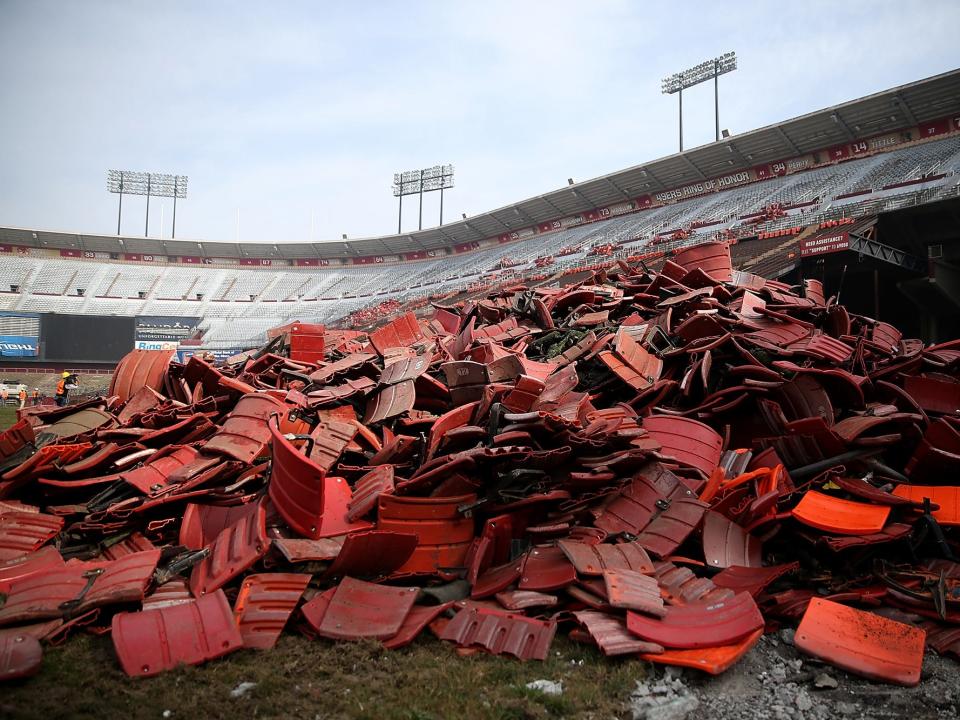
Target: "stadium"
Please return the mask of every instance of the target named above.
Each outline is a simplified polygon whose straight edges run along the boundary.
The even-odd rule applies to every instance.
[[[7,375],[68,367],[110,370],[130,348],[177,344],[181,361],[197,350],[212,350],[220,359],[264,343],[267,329],[296,321],[363,328],[407,310],[529,279],[546,284],[560,276],[634,257],[653,262],[680,248],[720,238],[732,242],[735,266],[771,279],[821,278],[833,293],[844,278],[854,310],[902,325],[911,334],[929,341],[956,336],[960,306],[951,229],[960,196],[960,71],[953,71],[569,186],[440,227],[398,235],[323,243],[232,243],[108,236],[0,227],[0,311],[5,319],[3,365]],[[157,332],[156,324],[189,327],[193,333]],[[67,348],[62,341],[65,328],[76,328]],[[875,306],[876,297],[896,298]]]
[[[396,234],[323,241],[239,241],[222,239],[150,236],[150,197],[176,199],[186,199],[186,177],[108,170],[108,190],[118,195],[116,234],[0,224],[0,706],[5,717],[220,717],[227,715],[401,718],[715,718],[956,717],[960,714],[960,124],[960,68],[921,78],[753,129],[721,133],[719,80],[737,66],[732,51],[663,79],[663,94],[679,94],[679,151],[445,222],[442,191],[452,188],[452,165],[398,173],[393,181],[400,212]],[[704,82],[713,85],[715,140],[684,149],[683,92]],[[276,70],[301,51],[287,37],[267,47],[242,49]],[[146,194],[145,236],[121,232],[126,197]],[[418,194],[421,230],[403,231],[403,196]],[[423,193],[441,190],[439,225],[423,227]],[[600,137],[577,127],[579,143],[599,143]],[[511,72],[533,60],[522,52],[509,65]]]

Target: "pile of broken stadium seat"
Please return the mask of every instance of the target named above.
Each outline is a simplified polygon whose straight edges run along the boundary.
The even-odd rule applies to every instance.
[[[286,357],[276,342],[215,367],[196,357],[178,365],[168,351],[134,351],[119,364],[108,397],[57,409],[28,408],[0,438],[0,678],[23,677],[39,671],[43,646],[79,632],[109,633],[121,668],[131,676],[152,676],[182,663],[198,664],[243,648],[269,650],[283,632],[303,633],[320,643],[374,639],[393,650],[431,633],[463,654],[482,652],[544,660],[557,630],[610,656],[632,656],[719,674],[739,660],[765,632],[793,626],[798,649],[851,672],[907,686],[918,683],[926,645],[945,655],[960,653],[960,340],[927,347],[888,324],[850,313],[811,279],[798,288],[732,269],[726,243],[709,243],[681,250],[657,270],[622,263],[561,286],[511,287],[479,299],[432,307],[422,319],[408,312],[368,333],[329,333],[323,363]]]

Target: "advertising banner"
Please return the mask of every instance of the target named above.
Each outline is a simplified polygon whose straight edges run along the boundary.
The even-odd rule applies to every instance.
[[[0,356],[5,357],[36,357],[38,354],[38,336],[33,336],[0,335]]]
[[[179,362],[185,363],[194,355],[200,355],[206,352],[212,353],[216,362],[222,362],[244,351],[244,348],[210,349],[195,347],[183,348],[179,349],[177,355]]]
[[[0,312],[0,354],[4,357],[34,357],[38,356],[40,329],[40,319],[39,315],[27,313]]]
[[[167,349],[176,348],[180,342],[191,338],[196,335],[201,318],[195,317],[149,316],[138,316],[135,320],[135,347],[141,349]],[[140,343],[151,343],[150,347]],[[165,344],[161,346],[153,345],[157,343]]]
[[[176,350],[180,347],[179,342],[175,341],[153,341],[135,340],[133,348],[143,350]]]

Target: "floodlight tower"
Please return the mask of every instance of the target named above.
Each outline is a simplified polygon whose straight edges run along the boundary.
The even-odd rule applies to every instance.
[[[454,188],[454,169],[452,165],[439,165],[429,168],[395,173],[392,187],[393,195],[399,199],[398,218],[398,234],[402,232],[402,198],[406,195],[418,194],[420,198],[418,229],[422,229],[422,201],[424,192],[440,191],[440,225],[442,225],[443,213],[443,190]]]
[[[117,170],[108,170],[108,192],[119,194],[118,209],[118,227],[117,234],[121,235],[122,199],[123,194],[134,195],[147,195],[145,227],[145,237],[149,235],[149,201],[151,196],[160,197],[172,197],[174,201],[173,206],[172,238],[175,238],[176,207],[176,199],[186,199],[188,181],[188,177],[175,175]]]
[[[682,91],[713,78],[715,89],[715,115],[716,141],[720,140],[719,117],[718,84],[719,76],[737,69],[737,60],[735,52],[729,52],[713,59],[705,61],[696,66],[662,79],[662,94],[678,94],[679,100],[679,150],[683,151],[682,96]]]

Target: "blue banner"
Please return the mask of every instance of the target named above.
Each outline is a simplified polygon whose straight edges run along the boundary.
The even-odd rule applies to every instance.
[[[242,352],[247,348],[214,349],[198,348],[194,347],[188,348],[181,347],[177,352],[178,359],[181,363],[185,363],[194,355],[200,355],[205,352],[209,352],[213,354],[216,362],[222,362]]]
[[[38,355],[38,337],[34,336],[0,335],[0,356],[7,357],[34,357]]]

